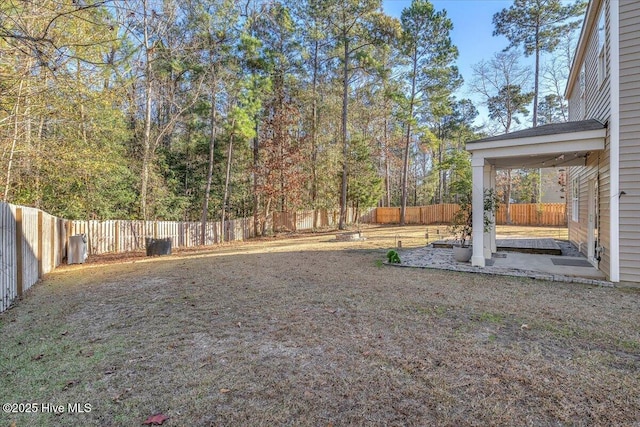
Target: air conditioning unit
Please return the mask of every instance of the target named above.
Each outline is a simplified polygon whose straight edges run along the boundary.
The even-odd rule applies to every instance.
[[[84,234],[71,236],[70,235],[67,255],[67,264],[83,264],[87,257],[87,246],[86,237]]]
[[[146,253],[147,256],[163,255],[171,255],[172,251],[172,243],[170,238],[158,239],[147,237],[146,239],[145,237]]]

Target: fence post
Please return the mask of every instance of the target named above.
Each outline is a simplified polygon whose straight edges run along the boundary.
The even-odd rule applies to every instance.
[[[15,214],[15,220],[16,226],[15,230],[16,244],[16,284],[17,296],[21,297],[23,293],[23,253],[22,249],[23,245],[23,236],[22,231],[23,215],[22,208],[16,207]]]
[[[38,236],[37,251],[38,273],[38,278],[41,278],[43,275],[43,235],[44,230],[43,229],[43,212],[40,210],[38,210],[37,229],[37,238]]]
[[[114,224],[114,251],[119,254],[120,248],[120,221],[116,220]]]
[[[50,271],[54,270],[56,266],[55,250],[56,246],[57,235],[56,231],[57,217],[52,217],[54,218],[50,218]]]
[[[58,227],[57,241],[58,249],[58,258],[56,262],[59,263],[58,265],[62,264],[63,260],[66,255],[65,239],[66,237],[66,220],[62,218],[59,218],[57,227]]]

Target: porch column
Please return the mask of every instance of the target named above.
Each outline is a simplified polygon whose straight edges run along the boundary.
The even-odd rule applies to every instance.
[[[493,227],[491,227],[491,230],[485,231],[484,234],[484,238],[483,255],[485,259],[491,259],[492,255],[492,249],[491,245],[492,241],[492,233]],[[491,189],[491,165],[485,163],[484,168],[483,187],[483,232],[484,230],[484,188]],[[489,219],[493,221],[493,217]]]
[[[483,217],[484,211],[484,166],[485,160],[479,154],[474,152],[472,155],[472,213],[473,219],[472,223],[473,227],[473,250],[471,262],[473,266],[485,267],[484,244]]]
[[[492,217],[492,225],[490,233],[491,243],[490,242],[491,248],[491,252],[492,254],[497,252],[496,235],[496,213],[498,212],[493,212]],[[489,188],[495,191],[496,185],[496,169],[494,165],[491,165],[490,170],[490,175]]]

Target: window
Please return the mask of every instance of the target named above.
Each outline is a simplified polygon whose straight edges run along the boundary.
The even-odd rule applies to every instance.
[[[580,112],[579,116],[581,120],[586,118],[586,67],[584,62],[583,62],[580,73],[579,78],[579,83],[580,105]]]
[[[601,84],[604,82],[607,73],[605,55],[606,33],[606,26],[604,8],[600,13],[597,29],[598,45],[598,83]]]
[[[572,181],[572,209],[571,207],[572,215],[572,219],[575,223],[579,221],[579,178],[575,177]]]

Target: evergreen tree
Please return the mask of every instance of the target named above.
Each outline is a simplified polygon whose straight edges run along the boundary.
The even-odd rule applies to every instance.
[[[561,0],[514,0],[513,5],[494,15],[493,22],[495,29],[493,35],[504,35],[510,42],[510,47],[522,46],[525,56],[535,55],[535,66],[533,112],[533,127],[537,126],[538,122],[537,118],[538,110],[540,66],[541,52],[551,53],[556,49],[562,38],[579,26],[582,21],[578,18],[585,12],[587,1],[579,0],[571,4],[563,4]]]
[[[410,147],[413,141],[413,135],[417,126],[416,113],[420,110],[441,108],[448,98],[449,94],[463,82],[456,67],[452,65],[458,54],[457,48],[451,43],[450,32],[453,27],[451,20],[447,18],[446,11],[436,12],[432,4],[427,0],[413,0],[410,7],[404,10],[401,15],[402,29],[401,52],[406,56],[409,70],[407,77],[408,91],[405,124],[405,136],[401,186],[402,190],[400,224],[404,226],[408,192],[408,183]]]
[[[341,64],[342,107],[341,116],[342,171],[340,189],[340,211],[339,228],[343,230],[346,226],[346,216],[349,168],[348,160],[350,139],[348,126],[349,110],[349,94],[355,70],[371,68],[375,60],[370,54],[372,45],[387,43],[393,36],[396,28],[393,21],[379,11],[381,0],[323,0],[318,3],[318,7],[322,9],[324,17],[329,23],[329,28],[337,56],[340,60]]]

